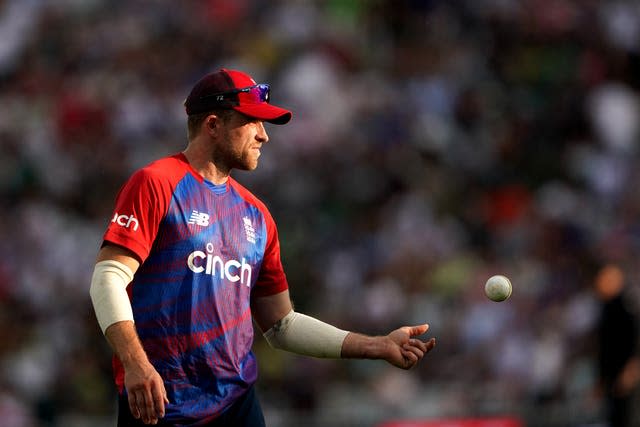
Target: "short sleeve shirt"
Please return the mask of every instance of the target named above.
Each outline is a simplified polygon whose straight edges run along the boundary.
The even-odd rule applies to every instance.
[[[132,283],[127,287],[133,310],[136,329],[151,362],[164,380],[170,402],[167,406],[165,421],[198,425],[215,418],[254,383],[257,377],[257,364],[252,352],[253,332],[250,304],[251,297],[272,295],[286,290],[288,286],[280,258],[280,247],[275,223],[265,205],[230,176],[225,184],[215,185],[203,179],[189,164],[182,153],[155,161],[134,173],[117,195],[114,214],[104,236],[104,242],[121,246],[133,252],[141,263]],[[124,393],[122,364],[114,357],[116,383]]]

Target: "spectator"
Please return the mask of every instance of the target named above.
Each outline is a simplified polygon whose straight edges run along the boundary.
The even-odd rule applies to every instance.
[[[598,326],[598,361],[600,386],[605,399],[607,419],[611,427],[626,427],[632,425],[631,415],[633,407],[631,399],[632,393],[640,381],[640,356],[638,352],[639,329],[637,312],[628,290],[628,279],[620,266],[613,264],[606,264],[599,270],[594,280],[595,290],[598,297],[602,302],[602,309]]]

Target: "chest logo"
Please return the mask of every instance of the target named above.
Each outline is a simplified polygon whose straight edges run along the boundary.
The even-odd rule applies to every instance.
[[[252,267],[243,256],[241,261],[234,259],[225,259],[220,255],[216,254],[213,243],[206,243],[206,252],[199,250],[194,251],[187,257],[187,265],[190,270],[197,274],[204,274],[225,279],[233,283],[237,282],[250,288],[252,281]]]
[[[210,218],[209,214],[195,210],[193,210],[188,221],[188,224],[193,224],[204,227],[209,225],[210,224],[209,219]]]
[[[256,243],[256,232],[249,217],[245,216],[244,218],[243,216],[243,221],[246,238],[247,241],[251,243]]]

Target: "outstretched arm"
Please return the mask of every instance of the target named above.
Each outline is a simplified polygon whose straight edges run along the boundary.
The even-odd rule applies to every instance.
[[[425,333],[430,327],[426,324],[414,326],[405,326],[395,330],[385,336],[367,336],[351,332],[346,337],[343,343],[341,357],[347,358],[382,359],[397,367],[404,369],[410,369],[415,365],[430,351],[435,347],[436,340],[433,337],[426,341],[414,338]]]
[[[272,296],[256,298],[252,303],[253,316],[271,346],[295,353],[317,357],[382,359],[397,367],[409,369],[424,357],[435,345],[435,338],[424,341],[414,338],[427,332],[428,325],[406,326],[395,330],[384,336],[368,336],[352,332],[344,331],[293,310],[288,290]]]

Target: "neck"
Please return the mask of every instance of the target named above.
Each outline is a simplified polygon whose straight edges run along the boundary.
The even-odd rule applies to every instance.
[[[230,172],[230,170],[222,168],[216,165],[212,159],[212,155],[204,149],[204,144],[200,144],[195,140],[189,143],[187,147],[183,152],[190,165],[194,169],[205,179],[215,184],[222,184],[227,182]]]

